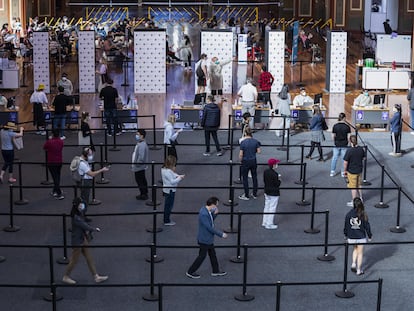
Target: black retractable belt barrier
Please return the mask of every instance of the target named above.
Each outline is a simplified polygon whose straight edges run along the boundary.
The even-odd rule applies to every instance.
[[[20,227],[14,225],[13,208],[13,186],[14,185],[10,184],[9,189],[9,226],[3,228],[3,231],[8,232],[16,232],[20,230]]]
[[[104,138],[105,154],[105,162],[108,162],[108,143],[107,134],[107,130],[105,127],[104,134]]]
[[[316,228],[314,228],[314,221],[315,205],[316,195],[316,191],[315,187],[312,187],[312,196],[311,213],[311,221],[310,228],[304,230],[305,233],[315,234],[320,232],[320,230]]]
[[[67,255],[67,235],[66,214],[62,214],[62,224],[63,242],[63,257],[57,259],[56,262],[59,264],[68,264],[69,262]]]
[[[394,233],[402,233],[406,232],[406,229],[400,226],[400,218],[401,200],[401,187],[399,187],[398,190],[397,210],[397,222],[395,227],[390,228],[390,231]]]
[[[232,184],[233,184],[233,164],[232,160],[229,160],[229,166],[230,170],[229,179],[229,196],[228,201],[223,203],[223,205],[228,206],[236,206],[239,204],[236,202],[234,202],[234,188]]]
[[[384,165],[381,165],[381,185],[380,198],[380,202],[374,205],[377,208],[388,208],[389,206],[389,205],[383,202],[384,190],[384,184],[385,170]]]
[[[237,237],[237,253],[235,257],[231,257],[230,260],[231,262],[236,263],[243,263],[244,261],[244,260],[241,256],[240,252],[241,246],[241,221],[242,213],[240,212],[237,214],[238,218]]]
[[[227,138],[227,146],[223,147],[223,149],[228,150],[232,150],[233,148],[233,138],[232,133],[233,135],[232,128],[232,115],[229,115],[228,117],[228,121]]]
[[[281,281],[277,281],[276,286],[276,311],[280,311],[281,291]]]
[[[154,208],[154,210],[156,210],[156,206],[162,204],[159,202],[157,202],[157,186],[155,182],[155,161],[151,161],[151,184],[153,185],[151,189],[151,200],[146,202],[145,204],[148,206],[153,206]]]
[[[63,299],[63,297],[62,296],[57,294],[56,291],[53,290],[53,284],[55,283],[54,276],[53,254],[53,250],[52,246],[50,246],[48,247],[49,255],[49,259],[50,279],[50,289],[49,293],[45,294],[43,297],[43,299],[47,301],[51,301],[51,302],[55,300],[58,301]]]
[[[22,175],[22,165],[21,161],[19,161],[18,166],[18,175],[19,193],[19,200],[15,201],[14,203],[17,205],[24,205],[28,204],[29,201],[27,199],[23,198],[23,192]]]
[[[156,141],[156,128],[155,119],[155,115],[152,115],[152,120],[153,126],[152,130],[153,134],[153,145],[150,147],[148,148],[151,150],[158,150],[162,148],[160,147],[158,147]]]
[[[296,202],[297,205],[301,206],[305,206],[310,205],[310,202],[305,200],[305,194],[306,188],[305,190],[306,180],[306,171],[307,163],[303,163],[303,175],[302,192],[302,196],[301,201]]]
[[[151,253],[150,270],[150,293],[148,294],[143,295],[142,298],[147,301],[156,301],[159,299],[158,295],[154,293],[154,286],[155,288],[154,281],[154,277],[155,271],[154,266],[156,253],[155,255],[155,246],[153,243],[150,248]]]
[[[350,298],[354,297],[355,294],[351,291],[348,290],[347,287],[348,260],[348,255],[349,249],[348,251],[349,246],[347,242],[343,245],[345,246],[344,257],[344,272],[343,287],[342,291],[336,291],[335,294],[337,297],[342,298]]]
[[[147,263],[148,262],[151,262],[158,263],[163,261],[164,260],[161,256],[157,255],[156,251],[157,239],[157,233],[163,231],[163,229],[159,227],[158,229],[157,226],[157,219],[156,217],[158,213],[155,208],[155,210],[153,212],[153,224],[152,228],[146,229],[146,231],[152,233],[152,237],[153,239],[151,249],[154,248],[154,252],[152,254],[150,258],[146,258]]]
[[[243,277],[242,294],[238,295],[234,295],[236,296],[234,298],[239,301],[250,301],[255,299],[254,295],[248,294],[247,291],[247,285],[246,287],[247,279],[247,269],[248,247],[246,243],[244,246],[243,244],[244,256],[243,273]]]
[[[114,124],[113,135],[113,144],[111,148],[109,148],[109,151],[119,151],[121,150],[117,145],[117,141],[116,143],[117,137],[116,139],[117,135],[118,128],[118,122],[116,125],[116,128]]]
[[[317,257],[318,260],[323,261],[330,261],[335,260],[335,257],[332,255],[328,254],[328,243],[329,225],[329,211],[328,209],[325,213],[325,227],[324,246],[324,254]]]
[[[233,222],[234,214],[234,209],[235,203],[234,205],[234,201],[235,200],[231,200],[230,205],[230,226],[229,228],[224,230],[224,232],[229,233],[237,233],[238,231],[239,230],[233,227],[234,220]],[[231,197],[234,199],[234,186],[231,186],[230,190],[231,192]],[[236,204],[237,206],[237,203]]]

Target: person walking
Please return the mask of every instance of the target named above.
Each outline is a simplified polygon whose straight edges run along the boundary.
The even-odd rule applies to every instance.
[[[257,95],[257,90],[255,86],[253,86],[251,77],[246,80],[246,84],[241,87],[237,94],[237,95],[241,97],[242,115],[247,112],[249,112],[251,116],[250,122],[249,125],[252,130],[254,129],[254,121],[255,109],[258,93]]]
[[[99,96],[104,102],[104,114],[106,121],[106,125],[108,133],[107,132],[108,136],[112,136],[112,134],[119,134],[122,132],[118,132],[118,128],[117,109],[116,102],[119,97],[117,89],[113,87],[113,80],[109,79],[106,86],[101,89]]]
[[[260,142],[252,137],[252,132],[250,127],[245,127],[245,138],[240,144],[239,159],[241,163],[241,173],[244,191],[244,193],[238,197],[242,200],[249,200],[250,196],[249,193],[248,176],[249,172],[251,173],[253,185],[253,192],[251,196],[255,200],[257,197],[258,186],[257,175],[257,165],[256,154],[261,153]]]
[[[344,175],[347,181],[348,188],[351,188],[352,199],[358,197],[362,199],[362,193],[361,182],[363,167],[363,161],[366,157],[364,149],[357,144],[357,135],[351,135],[349,139],[352,148],[348,148],[343,158],[344,162]],[[353,202],[351,201],[346,204],[349,206],[353,206]]]
[[[33,106],[33,125],[36,126],[37,131],[36,134],[42,135],[46,135],[45,126],[45,120],[44,116],[43,105],[47,106],[48,104],[48,100],[45,93],[44,94],[45,85],[43,84],[39,84],[37,90],[34,91],[30,97],[29,101]]]
[[[13,122],[9,122],[5,125],[4,125],[0,132],[1,142],[1,150],[4,163],[1,170],[0,175],[0,183],[3,184],[5,172],[8,170],[9,177],[8,182],[12,184],[16,182],[16,180],[13,176],[13,172],[14,152],[13,140],[20,137],[24,137],[23,136],[24,127],[20,127],[20,131],[18,133],[16,132],[17,128],[16,124]]]
[[[311,159],[311,157],[315,148],[316,147],[317,147],[319,155],[319,157],[317,161],[324,161],[323,155],[323,151],[321,146],[321,142],[326,138],[324,138],[322,122],[323,122],[323,117],[321,112],[319,106],[314,106],[313,109],[313,116],[311,120],[310,119],[310,123],[309,127],[311,131],[311,147],[308,154],[306,156],[307,159]]]
[[[262,93],[264,97],[265,104],[269,104],[270,105],[270,109],[273,109],[273,106],[271,98],[271,89],[272,85],[274,82],[274,78],[272,74],[268,71],[267,72],[267,68],[264,64],[261,69],[261,71],[258,82],[260,90]]]
[[[140,191],[140,195],[137,195],[136,198],[138,200],[148,200],[148,185],[145,173],[148,167],[149,157],[149,149],[145,139],[146,135],[146,131],[143,129],[138,129],[135,138],[137,143],[132,154],[132,163],[131,170],[134,172],[135,180],[137,184]]]
[[[361,275],[365,273],[362,268],[364,244],[368,241],[371,241],[372,237],[371,229],[370,224],[368,220],[368,216],[364,209],[364,205],[362,201],[358,196],[353,199],[353,207],[347,214],[345,218],[344,235],[347,240],[348,244],[359,244],[357,245],[353,245],[352,262],[351,267],[351,271],[356,272],[357,275]]]
[[[192,49],[193,45],[191,41],[189,36],[185,34],[181,43],[181,47],[177,50],[180,51],[181,51],[181,58],[184,62],[185,69],[183,70],[186,71],[192,71],[191,63],[192,55]]]
[[[401,107],[399,104],[395,104],[394,108],[393,109],[394,114],[390,121],[391,145],[392,143],[393,151],[388,154],[395,157],[399,157],[402,155],[401,150],[401,134],[402,128],[401,111]]]
[[[59,136],[59,130],[55,128],[52,131],[52,138],[47,140],[44,144],[42,148],[46,151],[47,159],[47,167],[52,177],[54,186],[51,194],[55,199],[59,200],[63,200],[64,198],[62,191],[60,187],[60,183],[61,171],[63,159],[63,148],[64,144],[62,139]]]
[[[59,129],[60,137],[63,140],[67,138],[64,135],[64,130],[66,126],[66,120],[67,106],[73,105],[73,101],[71,97],[67,96],[64,92],[64,87],[62,86],[58,86],[58,92],[59,92],[54,99],[52,103],[53,108],[54,106],[53,128],[55,129]]]
[[[181,131],[182,133],[182,129],[174,130],[174,126],[176,119],[174,114],[170,114],[169,116],[168,114],[167,120],[164,124],[164,143],[166,146],[166,156],[171,155],[175,157],[177,161],[178,159],[176,150],[177,140],[178,136]]]
[[[71,212],[72,224],[71,242],[73,247],[71,257],[62,280],[63,282],[71,285],[76,284],[76,281],[69,276],[77,263],[81,254],[85,257],[90,271],[96,283],[100,283],[107,280],[109,276],[102,276],[98,274],[92,257],[89,250],[88,245],[92,238],[91,232],[101,232],[100,228],[96,227],[95,228],[88,225],[85,219],[85,204],[82,199],[78,197],[73,200]]]
[[[284,136],[287,137],[289,132],[288,133],[287,129],[290,129],[291,123],[290,115],[291,116],[290,106],[292,102],[291,100],[291,96],[289,92],[289,88],[288,84],[285,83],[282,87],[282,88],[277,97],[277,106],[278,112],[283,119],[279,121],[281,121],[281,126],[278,126],[278,128],[283,128],[284,130]],[[282,131],[278,130],[276,130],[276,136],[280,137],[281,135],[282,137]]]
[[[331,163],[330,177],[334,177],[336,174],[336,170],[337,160],[343,158],[348,147],[349,137],[351,130],[350,126],[346,122],[346,118],[345,113],[341,112],[338,117],[338,122],[333,126],[332,131],[332,138],[334,141],[335,146],[333,149],[333,155]],[[343,162],[341,168],[341,176],[344,177],[344,172],[342,171],[343,167]]]
[[[220,123],[221,118],[220,113],[220,109],[218,105],[214,102],[214,96],[210,95],[207,98],[207,103],[204,108],[203,113],[202,122],[201,120],[201,125],[204,129],[205,135],[205,143],[206,149],[203,155],[206,156],[210,156],[210,136],[212,137],[215,143],[216,149],[216,156],[222,156],[223,154],[218,140],[217,133]]]
[[[219,199],[213,196],[208,199],[205,206],[200,209],[198,217],[198,230],[197,241],[199,245],[199,255],[187,271],[186,276],[190,278],[197,279],[201,277],[196,272],[203,262],[208,252],[212,268],[211,276],[223,276],[227,274],[226,272],[220,270],[214,246],[214,236],[216,235],[222,238],[227,238],[227,234],[215,228],[214,222],[219,212],[218,207]]]
[[[410,118],[410,122],[411,130],[410,134],[414,135],[414,89],[413,84],[409,91],[407,96],[407,100],[409,100]]]
[[[272,158],[268,160],[268,168],[264,172],[263,176],[264,182],[264,191],[265,201],[263,218],[262,222],[262,226],[267,229],[277,229],[278,227],[274,222],[275,213],[277,208],[280,195],[280,189],[279,189],[281,182],[279,178],[279,175],[276,170],[280,161],[279,159]]]
[[[161,173],[163,185],[163,189],[162,189],[165,200],[164,207],[164,225],[168,226],[172,226],[176,224],[174,221],[171,221],[170,215],[173,208],[175,197],[176,187],[181,180],[184,179],[185,175],[180,175],[175,172],[176,166],[176,159],[173,155],[168,155],[161,170]]]

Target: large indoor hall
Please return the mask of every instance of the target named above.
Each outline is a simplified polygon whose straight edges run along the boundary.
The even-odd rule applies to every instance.
[[[410,185],[414,164],[410,101],[406,98],[411,85],[411,59],[407,62],[406,53],[387,48],[386,53],[370,49],[381,43],[384,25],[367,24],[367,14],[381,13],[393,18],[390,23],[398,39],[412,36],[412,27],[404,19],[411,14],[411,1],[400,0],[397,13],[390,9],[390,1],[340,1],[326,6],[323,17],[318,9],[325,1],[311,1],[310,24],[303,1],[287,1],[277,9],[258,4],[256,19],[244,25],[255,37],[254,48],[245,47],[232,40],[207,42],[211,38],[226,38],[232,33],[218,6],[205,11],[206,19],[196,20],[159,18],[169,10],[150,8],[139,17],[133,8],[128,16],[139,25],[130,34],[131,43],[121,45],[122,59],[109,57],[99,43],[87,57],[75,42],[63,57],[58,53],[50,57],[49,72],[35,72],[43,58],[16,56],[19,88],[0,90],[6,100],[14,96],[13,107],[0,107],[3,125],[17,132],[24,126],[23,148],[14,147],[13,182],[6,171],[0,187],[0,301],[2,310],[148,310],[348,310],[411,310],[414,300],[411,294],[414,215],[414,191]],[[371,226],[372,238],[365,243],[361,274],[354,269],[353,247],[344,236],[345,217],[351,208],[352,195],[343,172],[343,161],[339,158],[333,174],[331,164],[336,151],[332,130],[341,112],[366,155],[361,176],[363,204]],[[71,247],[73,228],[71,210],[73,201],[84,190],[75,183],[70,168],[73,158],[85,153],[80,138],[82,112],[89,112],[94,151],[84,154],[93,171],[100,171],[93,178],[86,214],[89,226],[101,229],[92,234],[87,247],[94,262],[93,268],[82,255],[70,276],[72,284],[66,279],[68,262],[76,248]],[[207,52],[207,66],[217,65],[215,57],[224,65],[224,94],[213,96],[220,109],[220,123],[217,132],[221,150],[216,150],[213,140],[207,153],[201,118],[206,106],[197,94],[197,62],[213,45],[228,52],[218,55]],[[249,196],[244,198],[240,152],[242,99],[237,94],[248,80],[258,89],[258,95],[252,137],[260,142],[261,152],[256,155],[258,191],[254,194],[252,176],[248,176]],[[60,179],[61,195],[55,195],[51,172],[46,164],[45,143],[51,140],[54,112],[50,106],[57,94],[63,76],[73,83],[72,99],[75,105],[69,107],[63,137],[63,160]],[[211,196],[219,199],[213,229],[227,233],[226,239],[215,236],[214,243],[219,265],[218,274],[207,257],[196,273],[189,275],[189,269],[198,253],[199,212]],[[169,146],[163,142],[166,123],[172,113],[176,117],[175,130],[180,131],[175,146],[177,157],[176,173],[183,176],[177,187],[170,221],[165,223],[162,169]],[[110,135],[100,95],[100,58],[107,62],[107,73],[121,97],[117,107],[121,128]],[[280,196],[274,218],[274,226],[264,227],[265,188],[264,177],[270,159],[278,159],[276,171],[280,180]],[[145,140],[149,148],[145,174],[148,185],[148,197],[142,196],[134,171],[137,141],[142,142],[141,129],[146,131]],[[321,142],[323,155],[318,159],[316,151],[308,157],[314,136],[309,126],[313,111],[321,109],[328,127]],[[33,123],[33,106],[29,97],[40,88],[45,88],[48,105],[44,105],[45,116],[52,120],[39,130]],[[313,102],[290,107],[290,117],[279,114],[279,91],[283,84],[287,85],[292,100],[304,90]],[[262,67],[273,68],[276,57],[282,58],[283,73],[269,70],[276,78],[270,93],[272,108],[259,88]],[[300,39],[296,61],[292,61],[291,19],[299,21],[299,28],[310,41],[310,48]],[[401,109],[400,151],[394,152],[390,121],[396,112],[395,107]],[[283,55],[272,54],[272,34],[282,34],[285,44]],[[57,12],[70,17],[82,6],[73,1],[66,8],[55,3]],[[191,42],[191,66],[186,65],[181,49],[185,35]],[[146,59],[140,57],[135,35],[148,37]],[[168,57],[158,62],[160,51],[165,52],[164,33],[171,50],[179,60]],[[140,84],[155,88],[165,84],[165,92],[136,92]],[[381,60],[393,52],[405,59],[394,63]],[[358,106],[356,98],[367,94],[373,104]],[[332,50],[343,39],[344,60]],[[335,8],[344,3],[342,22]],[[342,71],[334,72],[337,62],[345,65]],[[271,29],[260,32],[265,19]],[[148,74],[146,82],[138,81],[142,72]],[[211,84],[207,80],[205,95],[211,94]],[[343,92],[332,91],[342,82]],[[218,16],[217,25],[212,26],[214,13]],[[321,18],[323,27],[312,27]],[[179,4],[175,12],[185,12]],[[160,12],[150,18],[148,12]],[[34,49],[48,49],[35,44]],[[74,27],[77,38],[81,31]],[[399,79],[391,81],[393,73]]]

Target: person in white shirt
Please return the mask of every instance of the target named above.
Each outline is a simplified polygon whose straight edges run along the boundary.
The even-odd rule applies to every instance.
[[[33,125],[36,126],[37,130],[36,134],[46,135],[45,128],[45,122],[43,109],[43,105],[47,106],[48,104],[48,100],[45,93],[44,94],[45,85],[43,84],[39,84],[38,88],[32,94],[29,101],[32,105],[33,103]]]
[[[354,106],[357,107],[361,107],[372,106],[372,99],[370,95],[369,97],[369,93],[368,90],[363,90],[362,94],[358,95],[358,96],[354,101]]]
[[[175,116],[174,114],[170,114],[167,119],[167,120],[164,124],[164,143],[166,146],[166,156],[167,156],[171,155],[175,157],[177,162],[177,154],[175,146],[177,144],[177,140],[178,134],[183,130],[181,129],[175,130],[174,127],[175,121]]]
[[[306,104],[310,105],[308,106],[313,106],[314,101],[311,97],[307,95],[305,88],[301,87],[300,90],[300,94],[295,96],[294,100],[293,101],[293,105],[294,107],[303,106]]]
[[[246,80],[246,84],[241,87],[237,94],[237,95],[241,97],[242,115],[247,112],[249,112],[251,116],[249,123],[249,127],[254,130],[254,118],[256,102],[258,94],[257,91],[256,87],[252,85],[252,80],[253,79],[249,78]]]

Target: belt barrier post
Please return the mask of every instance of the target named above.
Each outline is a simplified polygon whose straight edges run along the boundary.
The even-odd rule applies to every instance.
[[[89,205],[100,205],[102,202],[99,200],[95,198],[95,178],[93,178],[92,181],[92,199],[89,203]],[[92,164],[92,169],[94,172],[94,167],[95,163],[94,161]]]
[[[43,298],[43,299],[47,301],[51,301],[55,300],[58,301],[63,299],[63,297],[55,292],[53,290],[53,286],[55,282],[54,277],[53,254],[53,250],[52,246],[48,246],[49,258],[50,282],[50,291],[49,293],[44,295]]]
[[[124,80],[122,84],[120,85],[123,86],[129,86],[128,77],[128,59],[124,59],[126,60],[123,60],[123,66]]]
[[[26,85],[26,74],[27,62],[23,62],[22,75],[22,85],[21,83],[20,87],[26,87],[29,85]]]
[[[114,124],[113,137],[113,144],[111,148],[109,148],[109,151],[118,151],[122,150],[118,147],[117,146],[116,138],[117,136],[117,130],[119,129],[115,128],[115,124]],[[118,121],[116,124],[117,125],[116,128],[118,125]]]
[[[316,228],[314,228],[314,221],[315,205],[316,195],[316,191],[315,187],[312,187],[312,196],[311,213],[311,221],[310,228],[304,230],[305,233],[315,234],[320,232],[320,230]]]
[[[155,119],[155,115],[152,115],[152,124],[153,130],[152,128],[153,136],[153,146],[149,147],[150,150],[158,150],[162,148],[160,147],[158,147],[156,141],[156,128]]]
[[[328,210],[326,211],[325,212],[325,229],[324,250],[324,254],[317,257],[318,260],[323,261],[331,261],[335,260],[335,257],[333,255],[329,255],[328,252],[328,243],[329,225],[329,210]]]
[[[382,293],[383,279],[381,278],[379,278],[378,283],[377,301],[377,309],[375,310],[380,311],[381,309]]]
[[[302,185],[303,184],[307,184],[307,182],[303,180],[304,163],[304,145],[301,145],[301,152],[300,173],[300,177],[299,181],[296,181],[293,183]]]
[[[227,146],[223,147],[223,149],[230,150],[232,150],[232,139],[231,135],[232,123],[231,125],[232,118],[231,120],[232,115],[230,114],[228,117],[228,124],[227,141]]]
[[[368,182],[366,177],[367,175],[367,161],[368,147],[366,146],[364,146],[364,152],[366,156],[365,157],[363,167],[364,165],[363,174],[363,178],[362,185],[367,186],[371,185],[371,182]]]
[[[345,245],[345,249],[344,254],[345,252],[344,259],[344,274],[343,287],[342,291],[336,291],[335,294],[337,297],[342,298],[350,298],[354,297],[355,294],[347,289],[347,283],[348,255],[348,248],[349,246],[347,242],[343,245]]]
[[[107,164],[108,160],[108,143],[107,134],[107,130],[105,127],[104,132],[104,137],[105,153],[105,161]],[[103,120],[102,118],[101,121]]]
[[[400,226],[400,218],[401,200],[401,187],[399,187],[398,190],[397,210],[397,222],[395,227],[390,228],[390,231],[394,233],[402,233],[406,232],[406,229]]]
[[[230,226],[229,228],[224,230],[224,232],[229,233],[237,233],[238,231],[237,229],[233,227],[234,222],[233,217],[234,219],[234,206],[238,203],[234,204],[234,200],[232,200],[230,204]],[[231,191],[231,195],[234,199],[234,186],[231,186],[230,191]]]
[[[297,205],[301,206],[305,206],[310,205],[310,202],[305,200],[305,194],[306,188],[305,190],[306,180],[306,171],[307,163],[303,163],[303,175],[302,192],[302,196],[301,201],[296,202]]]
[[[228,202],[224,202],[223,205],[228,206],[237,206],[238,204],[238,203],[234,201],[234,188],[232,184],[233,182],[233,164],[232,160],[229,160],[230,173],[229,176],[229,197]]]
[[[105,164],[103,157],[104,156],[103,151],[103,146],[101,142],[99,146],[100,152],[100,166],[101,168],[104,167],[104,162]],[[105,184],[109,183],[109,180],[104,178],[104,172],[102,171],[100,175],[100,179],[99,179],[95,182],[98,184]]]
[[[146,229],[147,232],[151,233],[155,233],[162,232],[163,230],[161,227],[157,227],[157,211],[156,204],[152,204],[153,208],[153,218],[152,227]],[[154,201],[156,197],[156,195],[157,186],[155,183],[152,187],[152,195]],[[147,204],[145,205],[149,205],[151,204]],[[149,203],[150,201],[146,202]]]
[[[15,201],[14,203],[17,205],[24,205],[28,204],[29,201],[27,199],[23,198],[22,177],[22,164],[20,160],[18,163],[18,173],[19,195],[19,200]]]
[[[153,212],[153,226],[150,232],[147,228],[147,231],[152,233],[152,237],[153,239],[152,244],[154,248],[154,252],[152,257],[151,258],[147,258],[146,261],[149,262],[153,261],[154,263],[158,263],[163,261],[164,259],[160,256],[158,256],[156,252],[157,238],[157,233],[163,231],[162,227],[157,229],[156,224],[156,217],[158,213],[155,209]]]
[[[40,184],[45,185],[49,185],[54,183],[49,180],[49,174],[47,164],[47,151],[45,151],[45,165],[44,163],[45,169],[45,180],[40,182]]]
[[[158,295],[154,293],[154,273],[155,275],[154,268],[154,260],[156,255],[155,252],[155,245],[153,244],[152,243],[150,249],[151,253],[150,272],[150,293],[148,294],[143,295],[142,298],[147,301],[156,301],[159,299]]]
[[[162,204],[159,202],[157,202],[156,198],[157,190],[157,186],[155,180],[155,161],[151,161],[151,184],[153,185],[151,191],[151,201],[147,201],[145,204],[148,206],[153,206],[154,208],[154,210],[156,210],[156,206]]]
[[[231,262],[236,263],[243,263],[244,261],[244,260],[241,256],[240,252],[241,244],[241,219],[242,215],[241,212],[238,212],[237,217],[238,215],[238,219],[237,236],[237,253],[235,257],[231,257],[230,260]]]
[[[162,311],[163,309],[163,286],[162,284],[158,284],[158,298],[159,296],[158,303],[158,311]]]
[[[67,255],[67,233],[66,218],[66,214],[62,214],[62,223],[63,241],[63,257],[57,259],[56,262],[59,264],[68,264],[69,262]]]
[[[246,243],[244,246],[243,244],[244,254],[243,274],[243,279],[242,294],[240,295],[235,295],[235,297],[234,298],[239,301],[251,301],[255,298],[253,295],[247,294],[247,285],[246,287],[247,279],[247,269],[248,247]]]
[[[281,281],[277,281],[276,286],[276,311],[280,311],[280,305],[281,297],[280,299],[281,291],[281,285],[282,285]]]
[[[8,226],[3,229],[3,231],[8,232],[16,232],[20,230],[20,227],[14,225],[13,208],[13,186],[14,185],[10,184],[9,189],[9,226]]]
[[[383,202],[384,190],[384,185],[385,169],[383,165],[381,165],[381,185],[380,198],[380,202],[374,205],[377,208],[388,208],[389,206],[389,205]]]

